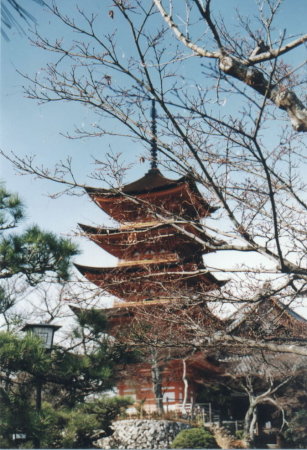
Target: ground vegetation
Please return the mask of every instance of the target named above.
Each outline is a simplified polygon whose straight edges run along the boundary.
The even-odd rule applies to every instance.
[[[0,401],[1,407],[0,432],[1,448],[8,448],[38,445],[50,448],[92,448],[96,440],[109,434],[111,421],[131,404],[131,399],[104,395],[106,391],[111,392],[116,380],[116,366],[129,362],[133,357],[132,353],[103,336],[94,332],[90,338],[90,325],[85,328],[83,323],[83,328],[78,325],[73,347],[56,345],[50,353],[46,351],[40,339],[33,335],[19,336],[11,332],[0,332]],[[42,394],[42,404],[38,397],[38,388]]]

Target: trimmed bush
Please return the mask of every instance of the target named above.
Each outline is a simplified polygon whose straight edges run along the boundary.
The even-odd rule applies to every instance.
[[[207,430],[200,428],[190,428],[192,429],[183,430],[177,435],[171,445],[171,448],[183,448],[187,449],[206,448],[219,448],[212,434]]]

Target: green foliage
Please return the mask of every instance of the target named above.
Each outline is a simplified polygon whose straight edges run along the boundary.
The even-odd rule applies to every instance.
[[[24,208],[20,199],[16,194],[12,194],[6,191],[6,189],[2,186],[0,186],[0,231],[2,231],[15,227],[18,223],[24,216]]]
[[[15,302],[15,298],[11,295],[1,286],[0,287],[0,314],[2,314],[6,312],[9,308],[13,306]]]
[[[50,363],[50,355],[46,353],[41,341],[37,336],[30,334],[25,335],[21,338],[9,332],[0,332],[0,368],[8,373],[23,371],[31,373],[38,372],[44,372],[46,368]]]
[[[51,383],[59,386],[62,391],[61,395],[63,403],[71,406],[85,398],[88,394],[96,392],[98,393],[110,389],[114,386],[115,378],[115,365],[126,361],[127,352],[120,350],[120,346],[106,339],[99,343],[86,354],[73,353],[61,347],[56,347],[52,353],[45,352],[41,341],[37,336],[30,334],[20,337],[8,332],[0,332],[0,363],[1,369],[9,375],[22,373],[26,376],[34,379],[38,377],[46,384]]]
[[[39,415],[33,406],[31,407],[32,390],[32,385],[26,383],[18,384],[15,390],[7,391],[0,389],[0,407],[1,411],[0,422],[0,448],[13,448],[17,446],[13,439],[13,434],[26,434],[28,445],[33,447],[33,443],[44,431],[43,423],[41,423]]]
[[[125,354],[119,350],[118,346],[105,339],[85,354],[73,353],[57,346],[53,352],[45,352],[41,341],[37,336],[30,334],[20,337],[8,332],[0,332],[0,362],[2,383],[0,387],[0,448],[11,448],[17,445],[12,440],[12,433],[26,433],[28,441],[24,445],[32,447],[38,438],[43,446],[57,448],[91,448],[96,430],[104,429],[105,433],[109,432],[110,422],[125,408],[132,402],[126,398],[113,398],[103,397],[98,400],[86,401],[89,394],[100,393],[113,387],[115,381],[114,372],[115,365],[124,361]],[[36,411],[34,403],[35,395],[35,387],[39,381],[43,387],[43,400],[49,400],[49,404],[43,407],[41,411]]]
[[[235,432],[235,436],[236,438],[241,440],[242,439],[244,438],[244,430],[236,430]]]
[[[111,423],[118,415],[132,403],[131,399],[119,397],[101,397],[99,399],[79,404],[72,408],[64,408],[56,409],[50,404],[44,404],[41,416],[41,420],[44,430],[41,437],[41,443],[44,448],[92,448],[95,440],[102,436],[106,436],[109,432]]]
[[[70,409],[56,409],[50,405],[44,405],[41,417],[47,431],[42,436],[41,445],[45,448],[90,448],[94,445],[92,443],[95,432],[100,426],[95,414],[86,413],[81,406]]]
[[[288,428],[286,432],[285,431],[285,436],[286,440],[290,447],[306,449],[307,447],[307,409],[301,409],[294,414],[292,418],[288,423]]]
[[[88,310],[83,310],[79,312],[78,313],[78,321],[81,327],[89,327],[95,335],[103,332],[106,331],[107,325],[107,319],[105,315],[101,310],[97,309],[86,309]]]
[[[21,433],[26,435],[26,440],[22,443],[22,447],[33,448],[33,442],[38,438],[42,448],[92,448],[95,440],[102,436],[106,436],[109,432],[111,423],[118,415],[133,402],[127,398],[115,397],[111,398],[103,397],[97,400],[77,405],[71,408],[64,407],[56,408],[50,403],[44,402],[42,410],[38,412],[35,410],[31,396],[30,386],[21,385],[21,390],[8,396],[2,391],[0,391],[1,406],[0,429],[0,448],[11,448],[16,446],[16,442],[12,440],[13,433]]]
[[[183,448],[187,449],[204,448],[219,448],[212,434],[208,431],[204,429],[200,428],[190,428],[192,429],[183,430],[176,436],[170,448]]]
[[[127,397],[122,397],[118,396],[114,397],[109,397],[105,396],[95,401],[89,402],[84,404],[84,410],[88,413],[94,414],[97,418],[99,422],[100,426],[104,431],[106,435],[112,434],[110,427],[111,423],[115,418],[126,410],[128,406],[132,405],[134,402],[131,398]]]
[[[24,217],[24,207],[21,201],[17,195],[9,193],[3,186],[0,186],[0,280],[8,280],[18,275],[23,275],[23,278],[32,286],[46,280],[47,276],[54,275],[57,281],[67,280],[69,276],[71,257],[78,254],[77,247],[70,240],[59,237],[52,233],[43,231],[36,226],[30,227],[21,233],[11,232],[6,231],[17,226]],[[9,293],[5,285],[0,286],[0,313],[4,314],[7,310],[13,306],[15,302],[14,293]]]
[[[99,423],[95,415],[86,413],[81,409],[76,409],[67,414],[67,424],[63,431],[62,446],[65,448],[91,448],[93,439],[92,438],[95,432],[99,427]]]
[[[38,413],[33,404],[33,396],[37,379],[42,377],[45,372],[51,369],[51,355],[45,351],[41,341],[36,335],[28,334],[20,338],[12,333],[6,332],[0,332],[0,362],[2,383],[0,386],[0,408],[1,412],[0,421],[0,448],[11,448],[16,447],[16,443],[12,439],[13,434],[26,434],[28,447],[33,448],[34,442],[42,434],[45,429]]]
[[[12,234],[1,239],[0,244],[0,273],[2,278],[9,278],[19,273],[24,274],[31,285],[34,285],[43,280],[47,272],[54,272],[59,280],[67,280],[69,276],[69,270],[70,258],[78,253],[76,246],[71,241],[58,237],[52,233],[44,232],[40,230],[37,226],[33,226],[20,235],[16,235]]]
[[[72,405],[81,400],[91,393],[96,392],[101,392],[112,388],[115,380],[114,373],[114,369],[116,362],[113,356],[112,346],[108,347],[106,345],[101,348],[95,349],[87,354],[76,354],[58,349],[54,350],[53,357],[52,373],[47,377],[49,381],[65,387],[65,393],[62,400],[68,405]]]

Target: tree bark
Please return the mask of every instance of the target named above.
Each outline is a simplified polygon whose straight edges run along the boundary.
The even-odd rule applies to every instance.
[[[307,131],[307,110],[298,98],[295,93],[287,89],[270,84],[269,80],[267,80],[262,72],[255,67],[246,65],[231,56],[227,55],[219,59],[219,67],[221,71],[243,82],[255,90],[262,95],[267,97],[279,108],[286,111],[289,117],[293,127],[297,131]]]
[[[187,399],[188,395],[188,381],[186,375],[186,360],[184,359],[182,360],[183,364],[183,371],[182,378],[184,387],[184,391],[182,407],[182,413],[185,414],[187,413],[186,408]]]
[[[163,406],[163,400],[162,381],[162,377],[161,370],[157,363],[152,364],[151,372],[152,378],[153,390],[155,397],[156,406],[157,410],[160,415],[163,415],[164,411]]]
[[[161,0],[153,0],[159,12],[178,40],[196,55],[202,57],[214,59],[218,60],[220,70],[226,74],[235,78],[250,86],[260,94],[266,96],[279,108],[287,112],[293,127],[296,131],[307,132],[307,109],[299,99],[294,92],[283,87],[275,86],[268,81],[262,72],[254,66],[255,64],[268,61],[273,60],[295,48],[304,44],[307,40],[307,34],[300,37],[279,48],[270,48],[269,50],[253,55],[246,59],[237,58],[230,55],[224,48],[218,32],[218,28],[214,24],[211,18],[209,2],[206,3],[206,8],[198,4],[199,9],[204,19],[207,23],[219,48],[215,51],[211,51],[198,45],[190,40],[188,34],[184,34],[179,27],[174,21],[172,16],[168,14],[162,4]]]
[[[253,444],[254,436],[254,428],[256,421],[257,417],[256,410],[256,404],[253,400],[253,399],[249,398],[249,406],[244,419],[244,438],[249,444]]]

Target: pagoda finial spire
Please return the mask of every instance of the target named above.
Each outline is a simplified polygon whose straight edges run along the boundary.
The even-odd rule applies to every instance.
[[[151,149],[151,169],[156,169],[157,167],[157,139],[156,114],[155,99],[152,99],[151,120],[152,118],[151,132],[152,130]]]

